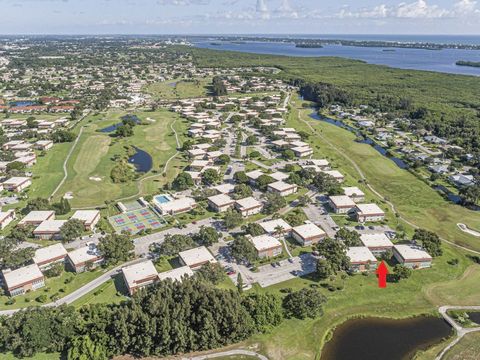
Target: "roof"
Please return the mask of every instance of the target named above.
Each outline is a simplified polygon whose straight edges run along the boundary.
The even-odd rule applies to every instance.
[[[301,153],[313,151],[311,150],[313,149],[308,146],[300,146],[298,147],[293,147],[291,150],[295,152]]]
[[[180,257],[187,266],[191,266],[203,263],[209,262],[216,263],[215,259],[208,249],[204,246],[199,247],[188,250],[180,252],[179,255]]]
[[[223,184],[215,186],[212,188],[224,194],[233,192],[235,187],[235,185],[227,183],[225,184]]]
[[[15,210],[11,209],[4,212],[2,211],[0,211],[0,222],[5,220],[5,219],[9,218],[13,216],[14,218],[15,214]]]
[[[30,181],[30,178],[26,177],[12,177],[2,183],[6,184],[16,186],[20,185],[27,181]]]
[[[100,211],[98,210],[77,210],[73,215],[71,218],[80,220],[88,224],[93,222],[98,215],[99,217]]]
[[[331,176],[337,179],[340,178],[344,178],[344,175],[338,171],[336,170],[330,170],[326,171],[322,171],[322,172]]]
[[[293,228],[293,231],[303,238],[306,239],[314,237],[321,236],[325,235],[325,232],[320,228],[316,225],[312,223],[305,223],[307,224],[300,225]]]
[[[67,251],[61,243],[57,243],[43,248],[37,249],[33,258],[34,263],[39,264],[47,262],[50,260],[67,255]]]
[[[61,227],[68,221],[66,220],[45,220],[37,226],[33,232],[34,234],[37,233],[55,233],[59,232]]]
[[[365,195],[363,191],[362,191],[357,187],[344,187],[343,189],[345,195],[350,197],[355,196],[363,196]]]
[[[285,220],[281,219],[275,219],[270,221],[260,222],[259,224],[264,230],[264,231],[268,233],[272,233],[276,232],[276,227],[280,227],[285,231],[290,231],[292,228]]]
[[[259,235],[261,236],[252,237],[250,240],[258,252],[259,251],[264,251],[273,248],[281,246],[281,244],[275,237],[268,235]]]
[[[212,202],[215,205],[219,207],[225,206],[226,205],[230,205],[234,203],[236,201],[229,196],[225,194],[220,194],[214,196],[208,197],[208,201]]]
[[[384,214],[384,211],[377,205],[373,203],[369,204],[358,204],[356,205],[357,211],[364,215]]]
[[[247,209],[258,207],[262,206],[262,203],[254,198],[252,197],[248,197],[236,201],[236,203],[240,208]]]
[[[158,278],[161,280],[170,279],[173,281],[181,281],[184,276],[193,276],[193,272],[190,268],[189,266],[184,266],[177,268],[164,272],[158,274]]]
[[[340,208],[344,208],[348,207],[352,208],[355,207],[355,202],[347,196],[343,195],[338,195],[340,196],[329,196],[329,200],[333,203],[335,207]]]
[[[426,251],[421,248],[417,246],[405,244],[400,244],[402,245],[396,245],[395,244],[394,249],[405,261],[412,260],[426,259],[431,260],[432,258]]]
[[[280,192],[283,191],[289,190],[293,188],[297,188],[298,186],[294,184],[290,184],[282,181],[278,181],[270,184],[267,186],[269,187]]]
[[[378,233],[380,234],[362,234],[361,233],[360,238],[362,242],[365,246],[370,248],[381,247],[393,247],[393,244],[387,236],[383,233]]]
[[[122,272],[128,287],[133,288],[137,286],[137,282],[141,282],[146,279],[156,277],[158,273],[152,261],[150,260],[143,262],[128,266],[122,268]]]
[[[347,249],[347,253],[346,254],[349,258],[352,263],[374,262],[378,262],[377,261],[375,257],[367,247],[351,247]]]
[[[329,162],[325,159],[311,159],[307,161],[310,163],[310,164],[322,167],[328,166],[329,164]]]
[[[98,250],[95,245],[91,245],[93,246],[86,246],[69,252],[68,255],[69,258],[73,264],[81,264],[89,261],[93,261],[100,257],[101,256]]]
[[[249,178],[255,180],[260,177],[260,176],[265,175],[262,171],[258,170],[252,170],[254,171],[247,172],[246,175]]]
[[[162,204],[158,203],[157,206],[164,212],[176,211],[186,209],[191,207],[196,203],[194,199],[187,197],[184,198],[176,199]]]
[[[284,180],[288,178],[289,178],[289,174],[288,174],[281,172],[278,171],[270,174],[268,174],[268,175],[275,180],[280,181]]]
[[[25,266],[15,270],[8,272],[3,271],[3,275],[7,289],[11,289],[23,284],[31,282],[36,279],[43,278],[43,275],[39,268],[35,263],[31,265]]]

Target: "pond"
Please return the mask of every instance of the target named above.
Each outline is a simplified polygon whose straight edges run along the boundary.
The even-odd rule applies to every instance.
[[[480,325],[480,312],[467,312],[468,315],[471,321],[475,323]]]
[[[326,343],[321,356],[321,360],[368,360],[377,359],[400,360],[411,359],[417,351],[426,349],[438,343],[452,334],[452,329],[443,319],[434,317],[419,317],[410,319],[399,320],[375,318],[356,319],[348,321],[341,325],[334,331],[332,340]]]
[[[122,117],[121,116],[122,122],[117,123],[104,128],[99,130],[100,132],[105,133],[109,133],[114,132],[117,128],[123,124],[123,120],[127,120],[129,119],[133,120],[136,124],[138,124],[142,121],[135,115],[126,115]]]
[[[134,146],[136,153],[128,159],[128,162],[132,164],[136,167],[136,171],[138,172],[145,173],[149,172],[152,168],[153,164],[153,162],[152,158],[150,154]]]
[[[450,201],[456,204],[458,204],[462,203],[462,199],[461,196],[455,194],[450,190],[444,186],[442,185],[438,185],[434,187],[434,189],[445,194]]]
[[[367,137],[367,138],[359,142],[370,145],[381,154],[386,157],[393,161],[399,168],[403,169],[407,169],[408,165],[401,159],[397,157],[390,155],[387,149],[383,148],[371,139]],[[315,110],[308,116],[311,118],[317,120],[324,121],[328,123],[347,130],[361,136],[357,129],[344,123],[341,121],[326,117],[321,115]]]
[[[38,105],[39,103],[35,101],[27,100],[23,100],[25,101],[14,101],[9,103],[10,106],[13,107],[18,107],[31,106]]]

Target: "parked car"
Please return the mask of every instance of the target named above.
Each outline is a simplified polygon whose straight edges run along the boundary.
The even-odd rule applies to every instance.
[[[288,260],[290,263],[294,263],[294,259],[293,258],[289,258]]]

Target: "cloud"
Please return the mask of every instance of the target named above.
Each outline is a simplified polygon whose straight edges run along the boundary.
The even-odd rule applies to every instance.
[[[157,4],[160,5],[180,6],[197,5],[208,5],[210,2],[210,0],[157,0]]]
[[[395,13],[396,17],[401,18],[439,18],[449,16],[450,14],[448,10],[440,8],[436,5],[428,5],[425,0],[418,0],[410,4],[402,3],[398,5]]]
[[[456,2],[454,6],[454,11],[457,15],[462,16],[467,16],[473,14],[480,14],[480,9],[477,8],[477,1],[467,0],[461,0],[457,2]]]

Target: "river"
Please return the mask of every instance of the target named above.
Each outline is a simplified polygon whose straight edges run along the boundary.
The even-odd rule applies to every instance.
[[[378,359],[393,360],[402,360],[411,359],[417,351],[426,349],[438,343],[452,334],[452,329],[443,319],[434,317],[419,317],[410,319],[399,320],[375,318],[356,319],[350,320],[341,325],[334,331],[332,340],[326,343],[321,356],[321,360],[374,360]]]
[[[476,50],[451,49],[433,50],[398,48],[385,50],[384,48],[351,46],[331,45],[326,45],[322,48],[298,48],[292,43],[266,42],[255,42],[251,41],[241,42],[217,41],[213,42],[210,38],[209,40],[198,40],[193,42],[196,47],[217,50],[226,50],[250,53],[295,56],[298,57],[321,57],[330,56],[361,60],[371,64],[384,65],[396,68],[422,70],[447,73],[480,76],[480,68],[461,66],[457,66],[455,63],[460,60],[476,62],[480,62],[480,51]]]

